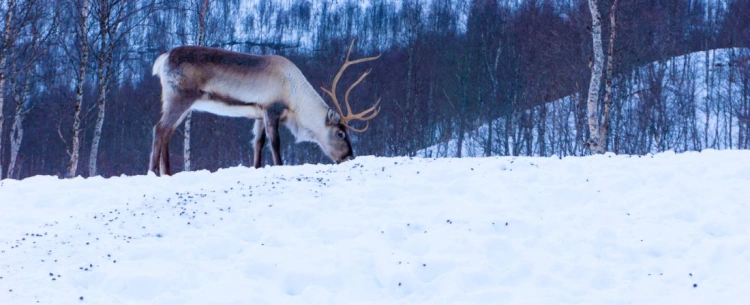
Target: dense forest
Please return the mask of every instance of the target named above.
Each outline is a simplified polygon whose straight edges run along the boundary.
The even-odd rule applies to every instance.
[[[160,83],[150,70],[157,56],[179,45],[202,45],[249,53],[283,55],[297,65],[315,88],[328,87],[343,61],[350,42],[356,38],[354,58],[382,54],[379,59],[344,75],[342,83],[352,83],[364,69],[372,68],[371,74],[352,94],[352,107],[363,110],[381,97],[381,110],[366,132],[351,134],[356,155],[397,156],[416,155],[422,148],[458,140],[458,149],[430,152],[431,157],[459,157],[468,155],[461,142],[481,143],[483,155],[516,155],[561,156],[589,154],[586,103],[594,58],[592,43],[592,14],[587,0],[369,0],[312,1],[300,0],[3,0],[0,9],[0,177],[17,179],[36,175],[77,176],[146,174],[151,146],[152,129],[160,115]],[[604,50],[611,50],[598,104],[603,110],[605,96],[611,96],[605,150],[620,154],[644,154],[667,150],[750,149],[750,0],[618,0],[598,0]],[[182,126],[171,139],[172,163],[175,171],[209,169],[252,164],[252,121],[195,112],[190,117],[189,133]],[[295,143],[290,133],[282,129],[282,151],[285,164],[330,162],[314,143]],[[611,93],[605,94],[605,84],[611,84]]]

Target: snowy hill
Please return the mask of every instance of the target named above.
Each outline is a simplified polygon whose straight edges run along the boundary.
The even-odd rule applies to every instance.
[[[670,150],[682,151],[711,149],[731,149],[742,143],[740,136],[746,137],[740,129],[747,128],[747,119],[742,117],[748,115],[748,73],[747,64],[737,64],[750,60],[750,49],[741,48],[700,51],[647,64],[613,81],[613,106],[610,139],[617,138],[619,153],[638,154],[654,153]],[[529,132],[531,152],[523,151],[519,155],[555,155],[562,156],[586,154],[576,120],[576,105],[582,97],[576,94],[524,111],[524,115],[530,116],[534,126]],[[516,138],[504,139],[505,118],[498,118],[492,122],[493,128],[489,128],[487,123],[465,133],[461,151],[461,157],[477,157],[491,155],[513,155],[503,152],[502,141],[507,140],[510,146],[518,145],[522,147],[522,135],[516,134]],[[451,139],[416,151],[414,155],[422,157],[456,157],[459,145],[456,134]],[[544,143],[545,153],[540,153],[540,143]],[[512,133],[519,133],[517,125]],[[545,133],[540,136],[540,129]],[[520,124],[514,121],[512,125]]]
[[[149,176],[58,180],[52,176],[0,181],[0,304],[661,304],[747,304],[750,300],[750,151],[705,151],[701,153],[667,153],[641,157],[607,155],[578,158],[509,158],[422,159],[361,157],[339,165],[310,165],[181,173],[169,178]]]

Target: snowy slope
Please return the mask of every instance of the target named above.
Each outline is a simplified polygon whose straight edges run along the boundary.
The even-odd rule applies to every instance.
[[[658,99],[664,106],[664,111],[670,115],[668,127],[672,132],[665,138],[667,150],[729,149],[737,147],[740,124],[737,114],[743,107],[743,97],[747,95],[741,71],[735,62],[743,60],[750,56],[750,48],[730,48],[695,52],[661,61],[652,62],[641,67],[629,75],[615,79],[613,87],[615,103],[622,107],[623,118],[619,118],[613,112],[611,133],[619,133],[623,147],[628,145],[628,139],[639,138],[629,129],[633,122],[650,120],[642,114],[647,93],[654,94],[651,87],[658,87]],[[538,124],[544,124],[546,132],[544,142],[548,154],[564,155],[581,155],[588,151],[582,147],[577,135],[575,112],[578,97],[573,95],[533,108],[538,113],[544,107],[546,115],[543,121],[534,121],[532,155],[539,156],[539,139]],[[504,136],[500,129],[505,125],[504,117],[493,121],[494,128],[490,129],[486,123],[464,134],[461,153],[462,157],[477,157],[498,154],[500,143],[497,138]],[[455,134],[452,139],[418,150],[414,154],[421,157],[453,157],[457,155],[459,141]],[[691,108],[695,113],[695,122],[687,124],[689,132],[695,132],[696,139],[685,140],[685,135],[678,133],[691,118],[685,115]],[[488,132],[494,132],[492,138],[494,147],[487,151]],[[665,150],[654,143],[648,152],[655,153]],[[618,118],[631,120],[626,122],[618,122]],[[512,147],[513,139],[507,139]],[[628,116],[641,117],[636,119]]]
[[[619,304],[750,304],[750,151],[705,151],[701,153],[665,154],[641,157],[605,155],[580,158],[509,158],[422,159],[361,157],[339,165],[310,165],[181,173],[169,178],[149,176],[58,180],[52,176],[0,181],[0,304]]]

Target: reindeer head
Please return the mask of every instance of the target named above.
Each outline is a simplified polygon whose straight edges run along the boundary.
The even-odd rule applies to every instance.
[[[346,91],[344,97],[344,103],[346,107],[346,115],[336,97],[336,87],[339,80],[344,71],[350,66],[356,64],[378,59],[380,55],[351,61],[349,58],[354,44],[353,40],[347,53],[345,61],[339,71],[334,78],[331,89],[320,88],[330,96],[336,108],[337,113],[332,109],[328,110],[326,118],[327,134],[320,144],[325,153],[336,163],[354,159],[354,155],[351,146],[348,130],[355,132],[365,132],[369,127],[369,121],[377,115],[380,109],[378,106],[380,99],[371,107],[359,113],[353,114],[348,99],[348,97],[353,88],[361,82],[371,71],[371,68],[365,72],[353,83],[349,87]],[[361,128],[352,127],[347,123],[354,120],[358,120],[366,123],[365,127]]]

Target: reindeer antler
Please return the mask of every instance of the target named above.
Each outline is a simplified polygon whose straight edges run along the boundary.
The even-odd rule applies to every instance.
[[[380,97],[373,106],[357,114],[353,114],[348,99],[348,97],[352,89],[362,81],[371,72],[371,68],[365,72],[353,83],[349,87],[345,92],[344,101],[346,106],[347,114],[344,114],[335,94],[337,84],[342,74],[349,66],[378,59],[380,55],[353,60],[349,59],[355,40],[352,40],[344,63],[334,78],[330,91],[321,87],[321,89],[329,95],[341,116],[341,122],[349,129],[356,132],[365,132],[369,127],[369,121],[379,113],[380,109],[378,106],[380,99]],[[358,129],[350,126],[346,123],[353,120],[359,120],[367,123],[363,129]]]

